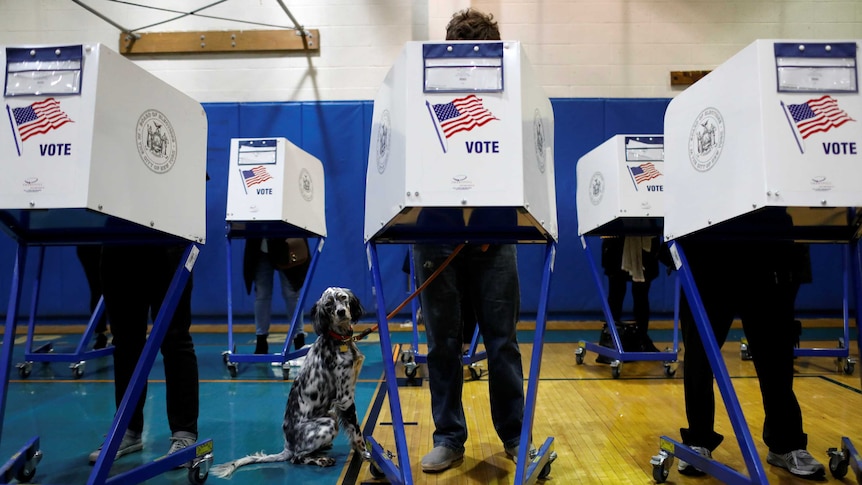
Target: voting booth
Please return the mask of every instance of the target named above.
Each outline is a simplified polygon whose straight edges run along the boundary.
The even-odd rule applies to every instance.
[[[188,244],[174,278],[175,290],[166,296],[134,375],[140,377],[129,384],[124,403],[138,401],[179,297],[205,238],[205,203],[207,124],[205,112],[200,104],[103,45],[97,43],[53,46],[0,46],[0,63],[4,68],[3,96],[6,122],[0,132],[0,154],[5,168],[0,181],[0,225],[18,244],[0,365],[6,387],[8,381],[21,289],[21,279],[28,247],[98,243],[157,243]],[[187,461],[193,461],[192,472],[204,477],[211,461],[212,440],[206,440],[171,457],[130,472],[128,479],[140,481]],[[104,483],[133,410],[121,404],[91,477],[91,483]],[[36,472],[38,437],[2,468],[22,480]],[[3,387],[0,412],[5,412],[6,391]]]
[[[673,99],[665,115],[665,204],[664,233],[695,315],[695,319],[748,469],[748,477],[703,457],[667,437],[661,437],[661,453],[653,458],[654,476],[665,479],[670,466],[666,458],[672,454],[727,483],[768,483],[712,331],[699,309],[703,308],[683,251],[676,239],[688,237],[847,243],[854,250],[845,252],[857,282],[859,268],[857,246],[859,231],[858,207],[862,206],[862,156],[858,145],[862,139],[862,99],[859,95],[858,76],[859,40],[757,40]],[[753,218],[771,208],[784,208],[793,221],[781,230],[752,223]]]
[[[545,268],[527,396],[525,417],[515,483],[546,476],[556,455],[551,449],[552,438],[548,438],[535,457],[528,457],[546,314],[548,288],[558,234],[554,171],[554,120],[551,104],[534,75],[521,43],[508,41],[451,41],[443,42],[408,42],[394,63],[375,99],[367,169],[364,233],[376,296],[382,354],[392,353],[376,245],[382,243],[443,242],[448,243],[546,243]],[[387,477],[392,483],[412,483],[393,360],[384,358],[388,395],[395,433],[397,465],[372,437],[367,436],[373,458],[372,473]]]
[[[0,150],[6,165],[0,184],[0,221],[19,236],[80,232],[81,239],[98,239],[110,234],[124,234],[150,238],[154,231],[201,243],[205,242],[206,115],[200,104],[101,44],[42,47],[8,47],[0,50],[0,61],[6,68],[4,95],[8,127],[0,131]]]
[[[665,115],[666,188],[665,236],[669,240],[716,226],[767,206],[786,207],[793,217],[795,226],[820,226],[816,233],[827,233],[847,239],[855,233],[840,230],[849,226],[844,208],[862,206],[862,193],[858,182],[862,177],[862,102],[858,89],[857,41],[817,41],[757,40],[672,100]]]
[[[576,203],[578,222],[578,232],[580,236],[592,233],[603,235],[638,233],[660,234],[664,207],[664,144],[662,135],[615,135],[580,158],[576,167]]]
[[[307,232],[312,236],[326,237],[324,174],[322,162],[284,138],[240,138],[231,140],[226,217],[227,222],[249,222],[258,221],[282,222]]]
[[[224,361],[232,378],[238,376],[238,362],[277,362],[282,364],[282,377],[289,378],[290,361],[305,355],[307,349],[291,353],[287,352],[293,336],[302,329],[301,315],[308,288],[307,283],[313,275],[326,233],[324,172],[322,162],[282,137],[231,139],[226,212],[226,237],[228,317],[228,350],[223,353]],[[311,260],[287,336],[281,352],[259,355],[237,352],[233,334],[232,261],[232,240],[240,238],[318,238],[318,244],[309,248]]]
[[[552,106],[534,76],[521,44],[517,42],[461,42],[439,43],[408,42],[404,47],[375,99],[366,183],[365,240],[394,240],[407,232],[415,235],[514,232],[522,240],[544,241],[558,237],[554,184],[553,145],[554,130]]]
[[[613,348],[582,340],[575,352],[577,364],[583,364],[587,350],[595,352],[607,360],[614,378],[620,377],[624,361],[652,360],[663,361],[665,376],[675,376],[678,345],[675,318],[673,348],[664,352],[624,351],[617,325],[623,326],[623,322],[614,322],[603,280],[604,272],[598,266],[586,239],[587,236],[619,237],[661,237],[664,208],[664,137],[657,134],[622,134],[613,136],[580,158],[576,167],[576,203],[578,222],[578,232],[591,274],[599,295],[607,327],[602,330],[610,334]]]

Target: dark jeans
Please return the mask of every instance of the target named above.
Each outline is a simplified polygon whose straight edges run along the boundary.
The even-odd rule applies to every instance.
[[[488,357],[490,408],[495,429],[504,446],[511,447],[519,443],[524,411],[524,384],[521,355],[517,340],[516,327],[520,309],[520,293],[517,268],[516,249],[515,245],[491,245],[485,252],[479,245],[467,245],[421,294],[421,298],[429,350],[427,355],[432,411],[435,427],[433,437],[434,445],[463,451],[467,436],[467,428],[462,403],[463,372],[461,354],[463,339],[462,305],[468,300],[473,307]],[[456,245],[414,245],[415,270],[419,286],[439,267],[453,250]]]
[[[94,312],[103,293],[100,273],[101,245],[80,245],[76,247],[76,253],[84,271],[87,281],[90,293],[90,313]],[[107,330],[107,321],[106,312],[103,312],[101,318],[97,321],[94,329],[96,333],[105,333]]]
[[[724,344],[735,315],[740,318],[751,350],[755,368],[759,381],[765,413],[763,440],[770,451],[781,454],[807,447],[807,436],[803,431],[801,411],[793,389],[795,332],[794,327],[794,300],[798,286],[771,275],[746,273],[744,268],[732,265],[734,261],[717,257],[718,253],[705,254],[698,260],[687,254],[708,317],[719,346]],[[686,297],[682,301],[680,318],[684,345],[684,381],[685,407],[689,427],[680,429],[683,442],[690,446],[701,446],[713,451],[721,442],[724,437],[714,431],[715,401],[712,370],[709,364]]]
[[[146,342],[149,317],[155,320],[185,248],[176,246],[144,245],[104,246],[101,266],[105,303],[114,344],[115,401],[119,407]],[[197,361],[193,342],[190,333],[192,284],[189,278],[160,348],[163,358],[166,387],[167,415],[171,432],[184,431],[196,434],[199,409],[199,386]],[[144,424],[143,410],[147,389],[145,388],[132,416],[129,427],[131,431],[142,432]]]

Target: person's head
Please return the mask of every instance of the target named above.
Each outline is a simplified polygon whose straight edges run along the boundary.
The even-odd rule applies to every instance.
[[[497,22],[493,20],[493,15],[483,13],[470,8],[457,12],[453,15],[446,28],[446,40],[501,40],[501,37]]]

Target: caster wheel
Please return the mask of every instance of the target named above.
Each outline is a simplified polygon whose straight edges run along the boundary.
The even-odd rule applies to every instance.
[[[622,367],[621,363],[617,366],[613,366],[611,370],[612,374],[612,377],[615,379],[619,378],[621,373],[621,367]]]
[[[403,364],[411,363],[414,362],[414,359],[412,351],[408,351],[410,352],[402,352],[400,356],[400,359]]]
[[[582,348],[580,348],[575,351],[576,364],[581,365],[584,363],[585,355],[586,351]]]
[[[18,367],[18,373],[19,377],[23,378],[27,378],[29,377],[31,373],[31,368],[26,365],[22,365]]]
[[[35,475],[36,471],[36,467],[30,467],[25,465],[25,466],[18,470],[16,474],[16,478],[19,483],[30,483]]]
[[[230,352],[226,351],[222,353],[223,364],[228,365],[229,361],[229,353]]]
[[[383,472],[377,465],[372,462],[369,466],[369,470],[373,478],[377,479],[381,479],[385,478],[385,474]]]
[[[664,373],[666,377],[674,377],[676,373],[676,369],[669,365],[664,366]]]
[[[227,367],[229,373],[232,378],[236,378],[237,376],[237,364],[235,363],[229,363]]]
[[[843,367],[843,371],[845,375],[852,375],[854,372],[855,367],[855,363],[854,362],[849,360],[845,360]]]
[[[84,369],[81,367],[74,367],[72,370],[72,374],[74,379],[80,379],[84,374]]]
[[[201,485],[205,483],[208,477],[208,472],[203,472],[199,466],[189,468],[188,473],[188,479],[190,483],[197,485]]]
[[[849,460],[841,457],[839,454],[835,454],[830,457],[829,464],[829,468],[832,476],[839,479],[844,477],[848,471],[848,464]]]
[[[405,367],[405,374],[408,378],[412,379],[416,377],[418,367],[413,366],[415,367]]]
[[[538,475],[538,479],[543,479],[547,478],[550,474],[551,470],[551,465],[550,463],[546,463],[545,465],[539,473]]]
[[[481,376],[481,372],[476,370],[473,366],[468,366],[471,377],[471,380],[479,380]]]
[[[665,483],[669,475],[669,468],[662,465],[653,465],[653,478],[656,483]]]

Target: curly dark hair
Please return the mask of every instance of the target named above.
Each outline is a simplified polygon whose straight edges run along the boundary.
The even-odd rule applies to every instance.
[[[453,15],[446,28],[446,40],[501,40],[501,37],[497,22],[493,20],[493,15],[480,12],[471,8],[457,12]]]

